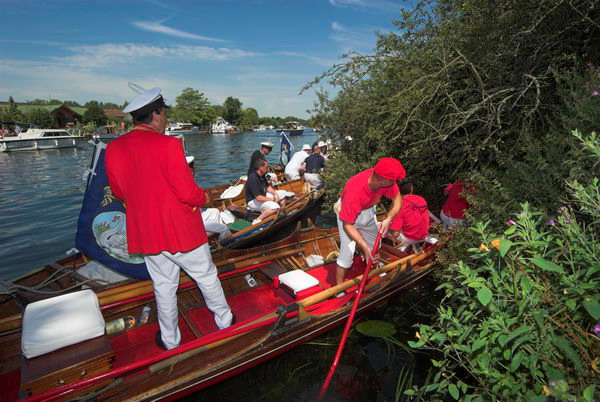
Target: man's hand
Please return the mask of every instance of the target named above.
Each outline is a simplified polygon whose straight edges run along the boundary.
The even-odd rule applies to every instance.
[[[379,261],[379,255],[377,252],[375,256],[372,255],[368,245],[365,243],[360,245],[360,252],[363,257],[363,258],[368,265],[370,260],[372,260],[372,263],[375,264]]]
[[[388,233],[393,217],[386,217],[379,225],[380,228],[379,231],[382,232],[382,236],[384,236]]]

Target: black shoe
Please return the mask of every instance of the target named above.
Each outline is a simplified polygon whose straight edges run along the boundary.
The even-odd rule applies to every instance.
[[[159,329],[158,333],[157,331],[155,337],[155,342],[158,347],[166,351],[167,350],[168,350],[164,344],[161,337],[161,333]]]
[[[230,326],[231,326],[235,325],[237,320],[236,321],[236,316],[232,314],[232,320]]]

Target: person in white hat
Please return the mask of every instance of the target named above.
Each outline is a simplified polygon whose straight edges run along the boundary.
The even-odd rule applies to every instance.
[[[320,175],[325,166],[325,160],[321,154],[321,147],[325,145],[324,141],[320,141],[313,145],[313,153],[308,157],[306,159],[303,164],[303,167],[305,171],[304,175],[304,179],[311,185],[311,188],[315,189],[319,187],[322,183]]]
[[[308,144],[304,144],[301,151],[296,152],[285,167],[285,171],[284,172],[288,180],[296,180],[300,178],[300,174],[303,169],[303,164],[306,159],[310,154],[310,147]]]
[[[256,161],[260,159],[266,160],[266,155],[270,154],[273,148],[273,143],[269,141],[261,142],[261,148],[253,153],[250,160],[250,164],[248,170],[248,176],[256,170],[253,167]]]
[[[155,293],[160,330],[156,335],[156,344],[163,349],[173,349],[181,343],[181,336],[178,324],[177,292],[180,269],[184,269],[196,282],[201,291],[208,309],[214,313],[216,326],[222,330],[232,324],[233,316],[224,294],[210,252],[207,236],[200,209],[208,200],[207,193],[196,184],[186,161],[181,141],[164,134],[167,123],[166,111],[168,107],[165,103],[159,88],[154,88],[135,97],[123,111],[132,114],[134,126],[133,130],[112,141],[107,147],[105,162],[107,175],[112,193],[126,204],[126,228],[129,253],[142,254],[152,281]]]
[[[328,147],[330,144],[330,140],[326,141],[328,142],[320,141],[319,141],[318,145],[319,145],[321,152],[321,156],[325,159],[323,160],[327,161],[329,157],[328,152]]]

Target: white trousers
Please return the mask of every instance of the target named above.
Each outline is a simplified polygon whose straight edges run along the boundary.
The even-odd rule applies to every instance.
[[[215,233],[219,233],[219,240],[223,240],[231,235],[231,233],[228,227],[222,221],[219,209],[215,208],[208,208],[202,212],[202,217],[204,224],[206,232]]]
[[[294,173],[287,173],[286,171],[285,175],[288,180],[291,181],[295,180],[300,179],[299,171],[298,173],[297,171]]]
[[[304,176],[305,181],[306,181],[317,188],[321,183],[322,182],[320,176],[320,174],[312,173],[305,173]]]
[[[270,209],[279,209],[280,205],[274,201],[258,201],[254,199],[247,203],[248,208],[253,211],[263,212]],[[284,190],[275,190],[278,195],[281,200],[290,194],[294,196],[294,193],[290,193]],[[273,199],[273,195],[270,193],[266,193],[266,197]]]
[[[376,217],[375,208],[371,207],[362,211],[358,216],[354,224],[359,233],[367,243],[370,249],[372,249],[378,233],[378,227]],[[343,228],[343,222],[337,214],[337,223],[340,236],[340,253],[336,262],[339,266],[346,269],[351,268],[356,247],[356,242],[351,239]]]
[[[443,211],[441,211],[440,216],[441,222],[442,220],[444,230],[450,227],[457,226],[464,226],[465,222],[465,219],[460,219],[448,217]]]
[[[188,252],[179,252],[174,254],[164,251],[159,254],[144,257],[149,273],[152,279],[157,306],[158,317],[162,340],[168,350],[178,346],[181,341],[181,335],[178,326],[178,310],[176,293],[179,283],[180,268],[184,269],[196,282],[203,296],[208,309],[215,314],[215,321],[219,329],[227,328],[231,323],[233,316],[230,308],[225,298],[221,284],[217,276],[217,270],[212,260],[208,243]]]

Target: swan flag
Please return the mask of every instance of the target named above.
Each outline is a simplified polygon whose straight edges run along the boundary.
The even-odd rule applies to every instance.
[[[142,280],[151,280],[142,256],[129,254],[127,250],[126,225],[126,217],[125,208],[122,201],[112,195],[106,174],[104,161],[106,144],[97,141],[94,150],[91,165],[87,172],[87,184],[77,225],[76,247],[87,256],[101,263],[107,267],[129,277]]]
[[[284,167],[285,167],[291,158],[292,153],[293,149],[293,145],[283,131],[281,132],[280,153],[280,161]]]

